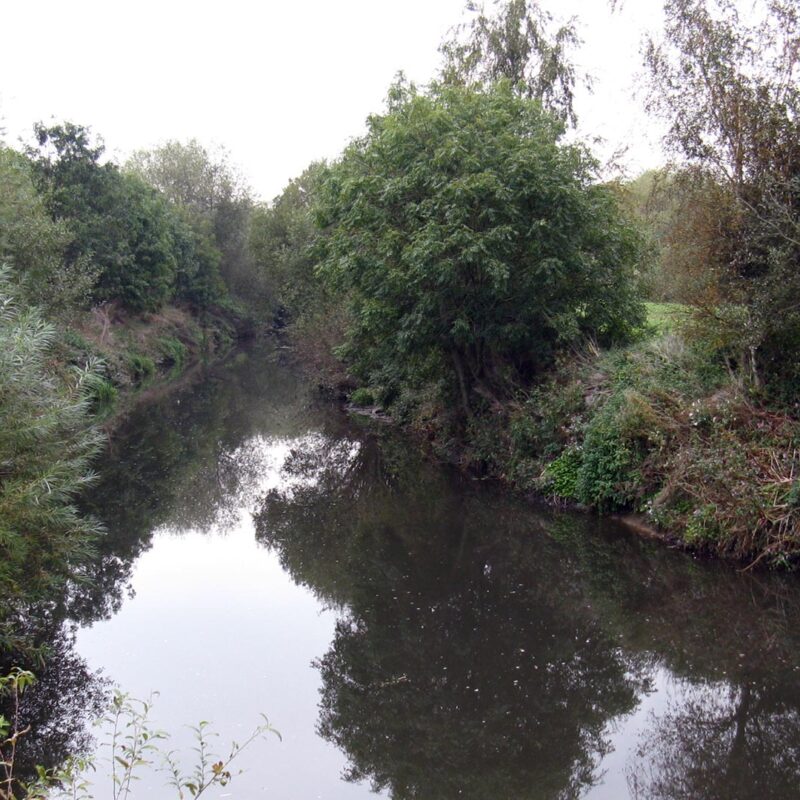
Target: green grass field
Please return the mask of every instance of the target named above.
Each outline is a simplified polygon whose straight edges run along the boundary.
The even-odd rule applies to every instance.
[[[689,306],[676,303],[664,303],[646,302],[645,305],[647,312],[647,325],[655,331],[658,335],[662,335],[673,330],[678,323],[685,318],[689,311]]]

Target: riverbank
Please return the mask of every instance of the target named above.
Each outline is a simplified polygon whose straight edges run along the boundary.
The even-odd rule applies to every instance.
[[[478,478],[498,480],[515,491],[547,499],[555,505],[582,508],[635,521],[633,528],[684,550],[733,560],[747,566],[758,564],[793,570],[800,562],[800,423],[791,408],[770,406],[750,387],[743,385],[705,345],[682,335],[682,323],[677,309],[651,305],[649,325],[638,340],[628,346],[604,351],[591,345],[562,359],[546,378],[503,404],[495,404],[465,424],[453,411],[433,403],[418,402],[412,409],[391,408],[392,419],[432,447],[437,456]],[[372,393],[363,387],[351,393],[349,401],[372,401]]]
[[[172,382],[208,359],[222,355],[239,341],[254,336],[253,323],[233,309],[222,307],[207,309],[198,313],[185,306],[168,305],[156,313],[133,314],[116,304],[108,303],[94,308],[59,331],[53,355],[55,369],[63,371],[73,366],[96,362],[99,375],[92,389],[94,411],[99,420],[106,421],[120,415],[145,392],[150,392],[168,382]]]

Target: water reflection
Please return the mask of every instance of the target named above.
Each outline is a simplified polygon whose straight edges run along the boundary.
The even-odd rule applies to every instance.
[[[717,800],[732,798],[788,798],[796,796],[800,782],[800,717],[797,692],[786,695],[784,688],[777,692],[756,684],[733,685],[716,683],[683,685],[678,695],[672,699],[663,715],[653,716],[628,769],[628,783],[632,797],[677,800],[702,797]]]
[[[27,643],[36,647],[38,655],[33,655],[27,648],[25,652],[4,652],[0,658],[0,673],[7,674],[13,666],[33,670],[38,680],[22,697],[19,707],[18,730],[31,729],[20,740],[15,766],[15,775],[24,780],[32,779],[36,774],[36,765],[51,769],[57,767],[71,754],[87,751],[91,744],[90,723],[102,714],[109,691],[108,681],[88,667],[84,659],[76,653],[74,635],[66,625],[57,623],[47,630],[28,631]],[[11,698],[1,698],[0,713],[11,720],[15,712]]]
[[[278,553],[286,570],[342,612],[330,650],[317,662],[323,682],[319,732],[349,755],[348,780],[367,780],[395,798],[571,797],[593,793],[603,797],[603,759],[613,743],[630,749],[625,772],[631,797],[791,797],[800,777],[797,676],[797,587],[773,577],[746,576],[665,553],[590,519],[539,513],[488,491],[480,491],[418,461],[403,443],[365,439],[356,452],[328,444],[289,460],[286,471],[307,477],[302,485],[268,494],[257,519],[257,536]],[[638,721],[642,734],[612,737],[650,689],[655,673],[666,669],[674,678],[667,710]]]

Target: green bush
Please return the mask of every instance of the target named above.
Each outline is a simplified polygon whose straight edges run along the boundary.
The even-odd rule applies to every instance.
[[[717,516],[718,508],[712,504],[706,504],[695,510],[688,518],[684,532],[684,540],[688,543],[694,545],[705,545],[715,542],[720,538],[721,530]]]
[[[188,351],[187,347],[179,340],[173,337],[162,337],[157,343],[158,348],[162,356],[162,363],[173,366],[177,369],[181,368],[185,362]]]
[[[100,446],[99,433],[91,427],[89,413],[92,364],[83,370],[73,369],[63,378],[52,371],[52,348],[57,338],[54,328],[44,321],[36,309],[17,307],[14,288],[6,271],[0,270],[0,466],[0,613],[17,597],[34,598],[65,581],[82,561],[89,541],[98,533],[98,526],[80,515],[72,500],[90,483],[89,462]]]
[[[353,391],[350,395],[349,399],[352,404],[358,406],[370,406],[375,404],[375,397],[372,391],[368,388],[364,387],[360,387]]]
[[[543,475],[543,488],[553,495],[562,499],[573,500],[579,499],[578,484],[579,477],[583,463],[583,456],[581,450],[575,446],[565,449],[562,454],[547,466]]]
[[[636,498],[640,483],[641,454],[636,444],[624,434],[620,424],[624,415],[624,397],[615,397],[607,403],[588,425],[583,443],[581,463],[576,479],[575,489],[577,498],[582,502],[602,510],[609,510],[628,507]]]
[[[132,375],[135,382],[140,383],[153,376],[156,368],[153,359],[148,356],[137,354],[131,354],[128,358],[128,367]]]

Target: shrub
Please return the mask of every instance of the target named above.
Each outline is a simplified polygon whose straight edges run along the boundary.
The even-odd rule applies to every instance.
[[[370,406],[375,404],[375,398],[373,392],[368,388],[362,387],[354,390],[350,395],[349,399],[352,404],[358,406]]]
[[[574,500],[579,499],[578,482],[583,462],[583,455],[580,449],[576,447],[569,447],[563,451],[561,455],[550,463],[546,468],[543,474],[543,481],[542,486],[555,496],[563,499]]]
[[[176,369],[182,367],[185,361],[188,350],[185,344],[173,337],[163,337],[157,342],[157,346],[162,356],[162,363],[174,366]]]
[[[137,354],[130,354],[128,358],[128,366],[135,382],[140,383],[154,375],[155,371],[155,362],[148,356]]]
[[[54,328],[44,321],[35,309],[19,309],[8,273],[0,270],[0,464],[3,468],[0,483],[0,607],[20,596],[35,596],[67,579],[82,560],[89,542],[100,530],[93,521],[81,516],[72,501],[92,480],[88,466],[101,441],[98,432],[90,425],[89,412],[94,365],[70,370],[64,379],[51,370],[50,355],[56,336]]]

